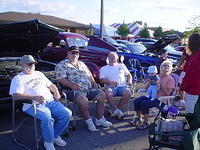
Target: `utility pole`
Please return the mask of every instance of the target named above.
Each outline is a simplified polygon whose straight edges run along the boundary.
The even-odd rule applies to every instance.
[[[103,5],[104,7],[103,0],[101,0],[101,10],[100,23],[100,37],[103,41],[103,27],[104,13],[104,9]]]

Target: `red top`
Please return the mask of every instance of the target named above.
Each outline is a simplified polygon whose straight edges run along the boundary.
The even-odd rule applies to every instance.
[[[194,54],[190,56],[186,63],[187,64],[184,69],[184,70],[186,73],[186,74],[183,80],[182,85],[182,89],[188,93],[188,94],[195,95],[200,95],[200,50]]]

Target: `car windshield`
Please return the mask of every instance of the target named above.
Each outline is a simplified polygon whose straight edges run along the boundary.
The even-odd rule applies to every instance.
[[[143,53],[146,49],[146,47],[144,45],[140,44],[132,44],[128,45],[130,46],[130,51],[131,49],[132,53]]]
[[[70,48],[70,46],[86,47],[88,45],[88,41],[86,39],[78,38],[67,38],[66,40]]]
[[[108,42],[109,43],[114,44],[118,44],[116,41],[109,37],[104,37],[104,40]]]
[[[165,49],[169,52],[177,52],[171,45],[167,45],[164,49]]]

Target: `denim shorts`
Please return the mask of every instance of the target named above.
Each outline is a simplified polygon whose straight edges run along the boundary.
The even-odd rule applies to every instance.
[[[87,100],[91,100],[90,101],[95,99],[96,96],[100,93],[101,93],[101,90],[99,89],[92,89],[85,95],[83,92],[79,91],[72,91],[67,94],[67,98],[71,101],[73,101],[74,98],[75,100],[78,96],[83,95],[87,97],[89,99]]]
[[[112,91],[114,97],[115,96],[122,96],[124,91],[129,90],[130,92],[130,89],[126,86],[119,87],[115,87],[111,85],[108,85],[106,86],[107,90]]]

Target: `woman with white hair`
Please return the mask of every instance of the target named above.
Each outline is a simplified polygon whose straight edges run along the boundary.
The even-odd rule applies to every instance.
[[[143,96],[142,96],[140,97],[139,97],[134,100],[134,104],[136,113],[136,117],[137,116],[134,121],[131,122],[132,125],[137,127],[139,129],[146,129],[149,125],[148,121],[149,117],[149,109],[153,107],[158,107],[160,102],[160,101],[157,99],[151,100],[151,98]],[[161,95],[162,96],[169,96],[175,87],[175,82],[172,76],[170,76],[170,74],[172,71],[172,62],[168,60],[162,63],[160,67],[160,76],[159,74],[160,82],[160,86],[157,96],[158,99]],[[144,116],[144,120],[142,119],[142,115]]]

